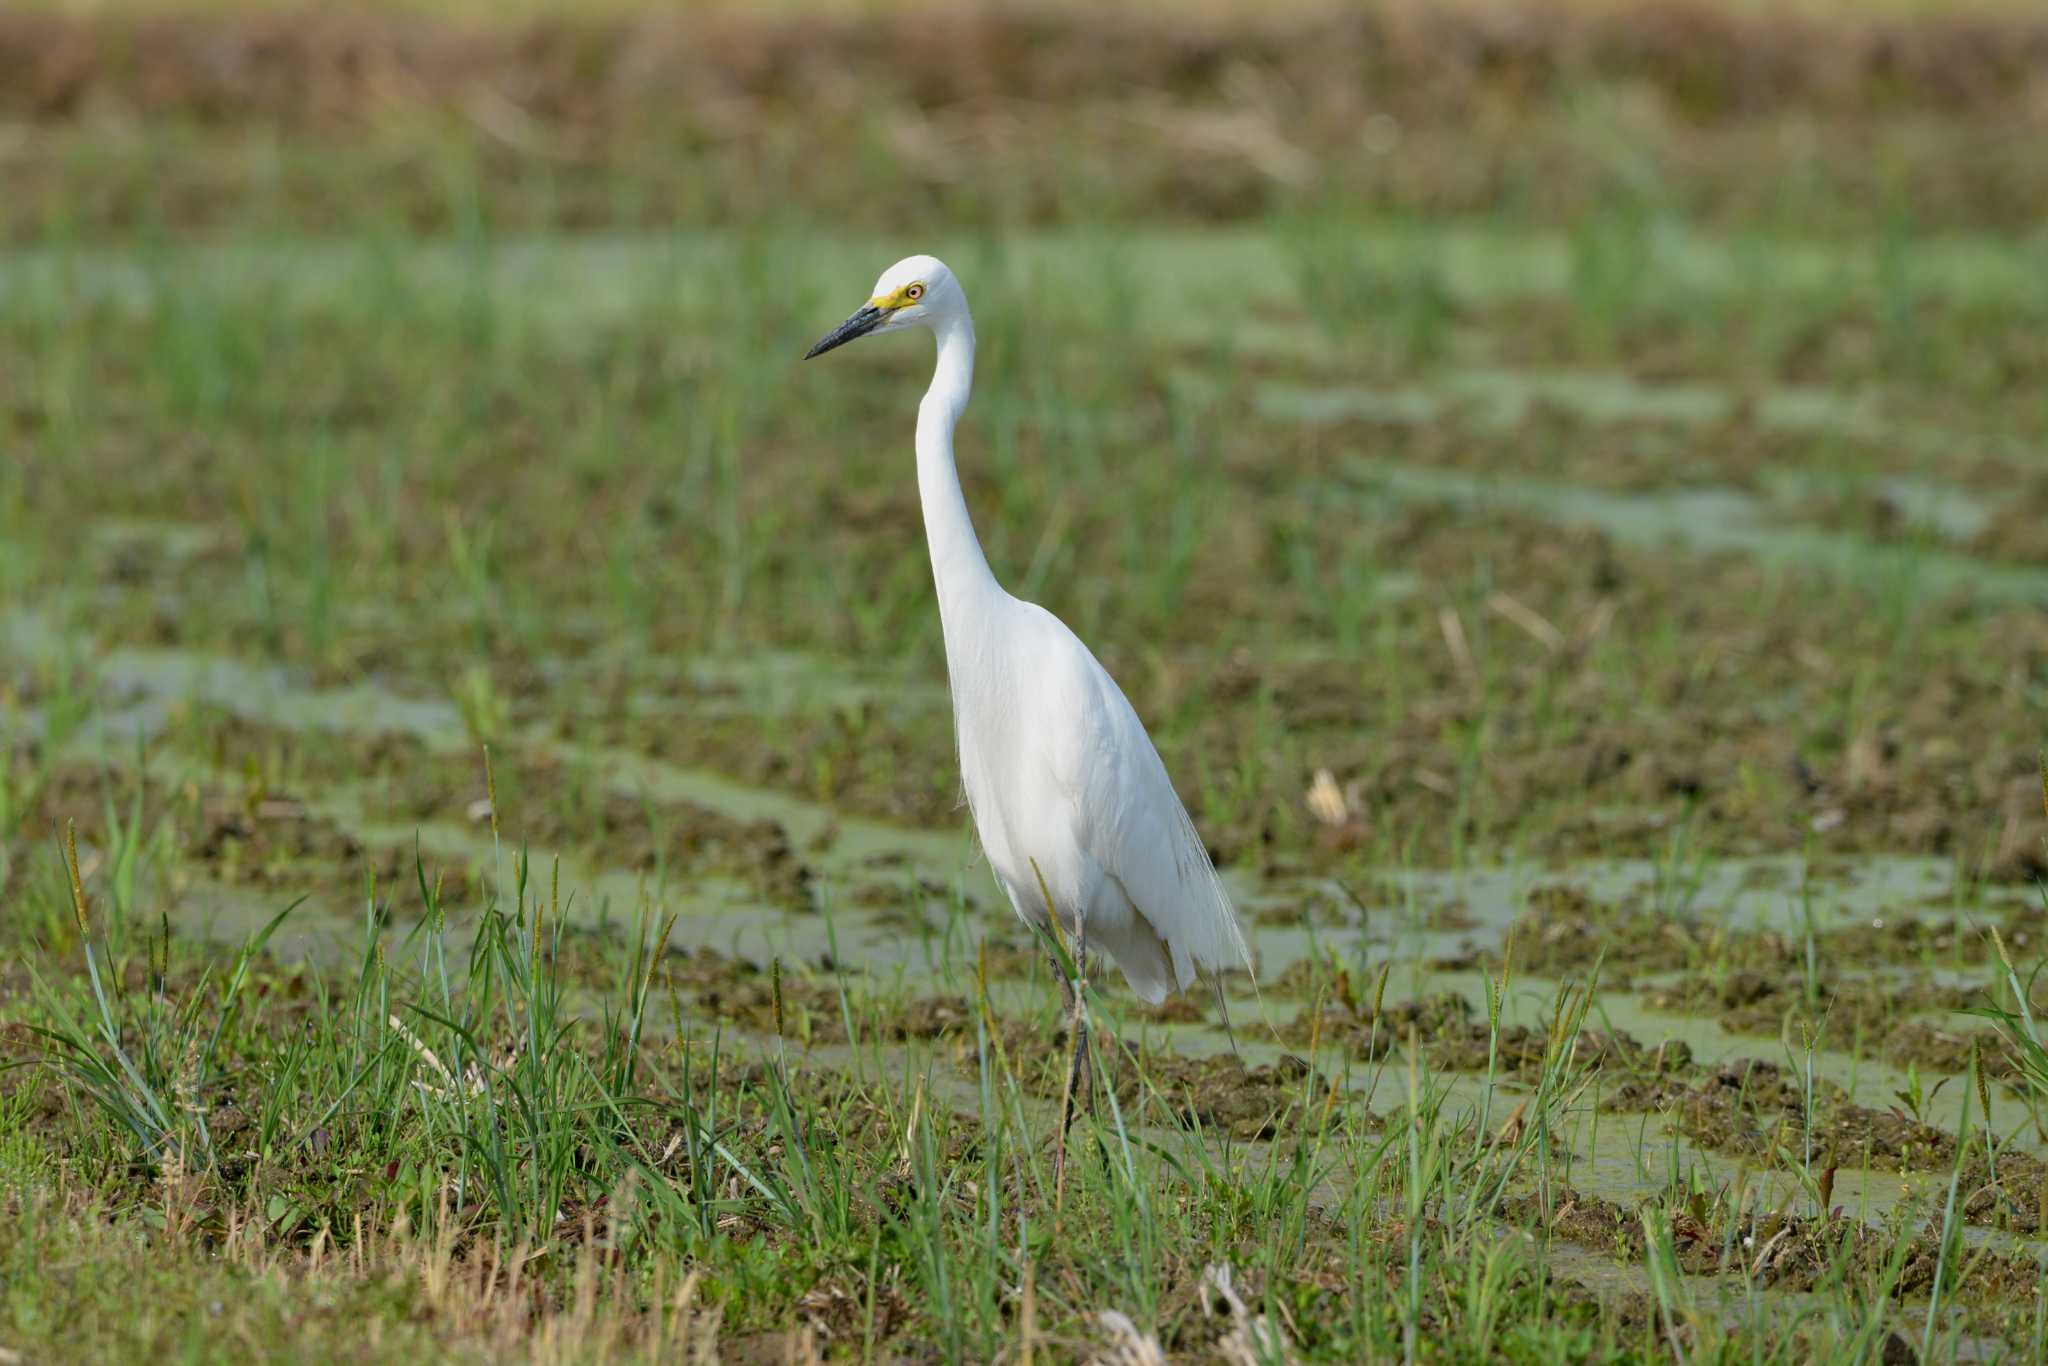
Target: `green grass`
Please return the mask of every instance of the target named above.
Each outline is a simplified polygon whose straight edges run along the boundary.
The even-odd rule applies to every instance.
[[[112,968],[137,985],[80,999],[76,981],[39,988],[71,1086],[53,1076],[16,1092],[23,1109],[69,1094],[40,1132],[65,1135],[71,1186],[98,1196],[29,1195],[10,1208],[9,1294],[16,1340],[38,1354],[324,1350],[320,1336],[359,1316],[378,1327],[363,1348],[376,1358],[426,1351],[481,1355],[518,1343],[545,1356],[653,1355],[679,1334],[741,1350],[760,1333],[801,1318],[837,1350],[891,1348],[960,1361],[1070,1344],[1113,1308],[1183,1349],[1248,1329],[1249,1317],[1197,1308],[1204,1268],[1224,1264],[1288,1350],[1331,1359],[1488,1356],[1497,1351],[1657,1357],[1668,1340],[1698,1352],[1790,1361],[1864,1340],[1885,1320],[1863,1307],[1857,1278],[1871,1275],[1869,1232],[1817,1250],[1820,1293],[1789,1317],[1727,1322],[1677,1290],[1672,1218],[1704,1219],[1732,1243],[1750,1223],[1684,1179],[1642,1208],[1648,1246],[1619,1224],[1613,1248],[1644,1263],[1652,1294],[1604,1306],[1551,1264],[1545,1226],[1573,1201],[1551,1135],[1592,1082],[1580,1045],[1593,992],[1567,988],[1554,1002],[1527,1098],[1498,1132],[1411,1053],[1401,1100],[1373,1116],[1308,1079],[1286,1136],[1241,1148],[1180,1127],[1171,1093],[1106,1091],[1064,1209],[1053,1205],[1041,1143],[1048,1105],[985,1004],[954,1063],[880,1046],[887,1023],[852,1002],[851,1073],[783,1053],[749,1065],[686,1019],[668,1036],[642,1035],[658,975],[658,932],[643,926],[608,986],[564,978],[561,911],[523,884],[508,903],[487,900],[465,961],[437,914],[408,932],[373,916],[349,973],[281,973],[207,981],[208,953],[174,938]],[[116,1267],[124,1284],[163,1284],[154,1312],[116,1315],[97,1296]],[[1536,1221],[1536,1237],[1506,1236],[1496,1220],[1505,1205]],[[1879,1250],[1891,1285],[1909,1253]],[[233,1009],[246,983],[263,1004]],[[165,1118],[142,1132],[139,1108]]]
[[[1755,87],[1746,106],[1668,54],[1530,90],[1486,76],[1494,117],[1459,117],[1414,52],[1381,73],[1402,134],[1332,116],[1358,72],[1294,30],[1247,28],[1212,72],[1193,28],[1129,51],[1126,83],[993,62],[994,96],[905,82],[854,37],[908,33],[900,14],[802,49],[870,92],[858,103],[685,81],[659,111],[543,99],[579,55],[608,71],[606,27],[490,52],[533,80],[523,142],[428,78],[396,106],[212,108],[167,58],[150,99],[117,62],[82,107],[0,104],[24,190],[0,207],[0,718],[0,1349],[26,1358],[1085,1360],[1108,1343],[1233,1360],[1739,1360],[2041,1358],[2048,1159],[2038,1027],[2048,838],[2038,766],[2048,688],[2048,277],[2028,207],[2039,170],[1974,102],[1918,87]],[[1073,624],[1130,693],[1246,907],[1265,972],[1226,983],[1241,1060],[1208,999],[1149,1011],[1096,970],[1098,1098],[1063,1205],[1049,1182],[1061,1039],[1043,955],[1003,908],[966,835],[909,443],[928,351],[901,338],[798,361],[891,259],[941,253],[970,290],[982,345],[960,460],[977,527],[1002,580]],[[1277,126],[1317,174],[1273,177],[1258,133]],[[1041,57],[1097,31],[1049,18]],[[985,30],[915,31],[929,58]]]

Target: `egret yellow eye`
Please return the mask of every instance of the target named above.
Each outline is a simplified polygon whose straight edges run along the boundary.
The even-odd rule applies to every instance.
[[[908,300],[915,302],[923,297],[925,289],[922,283],[913,283],[907,287],[905,294]]]

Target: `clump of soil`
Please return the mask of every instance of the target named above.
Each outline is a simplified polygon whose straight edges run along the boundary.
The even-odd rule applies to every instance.
[[[1667,1113],[1677,1131],[1703,1147],[1774,1165],[1797,1164],[1805,1159],[1809,1138],[1816,1167],[1858,1167],[1881,1171],[1946,1171],[1957,1162],[1956,1136],[1899,1108],[1879,1109],[1851,1103],[1840,1087],[1817,1077],[1813,1084],[1811,1134],[1803,1079],[1773,1063],[1740,1059],[1711,1068],[1681,1066],[1662,1076],[1633,1079],[1601,1093],[1602,1111]],[[2026,1232],[2048,1225],[2048,1165],[2024,1151],[1998,1151],[1995,1164],[1983,1152],[1981,1131],[1976,1131],[1964,1156],[1961,1182],[1966,1220]]]
[[[1698,1276],[1741,1270],[1761,1285],[1787,1292],[1808,1292],[1833,1274],[1845,1253],[1858,1276],[1881,1276],[1901,1249],[1895,1236],[1832,1212],[1822,1216],[1799,1216],[1780,1211],[1739,1213],[1726,1202],[1694,1197],[1679,1206],[1654,1198],[1631,1210],[1599,1196],[1567,1187],[1555,1193],[1548,1206],[1534,1193],[1504,1200],[1501,1213],[1521,1226],[1537,1225],[1572,1243],[1632,1260],[1643,1257],[1647,1244],[1645,1220],[1668,1222],[1673,1250],[1682,1271]],[[2039,1268],[2030,1258],[1980,1251],[1967,1258],[1957,1293],[1968,1302],[1994,1304],[2032,1295],[2038,1291]],[[1925,1296],[1938,1274],[1939,1250],[1934,1236],[1926,1232],[1910,1236],[1894,1291],[1903,1297]]]
[[[604,866],[696,876],[710,874],[737,877],[772,904],[810,910],[813,870],[798,854],[786,830],[772,819],[744,820],[692,801],[654,800],[612,788],[604,775],[539,754],[497,763],[497,824],[506,842],[546,848],[580,848]],[[423,821],[461,819],[480,824],[491,818],[482,766],[442,762],[409,787],[405,796],[408,818]]]
[[[932,1039],[958,1036],[973,1037],[979,1015],[977,1008],[964,997],[955,995],[918,998],[892,1014],[883,1017],[878,1024],[882,1037],[899,1042],[914,1039]]]
[[[1352,1122],[1341,1104],[1342,1092],[1301,1058],[1289,1054],[1274,1063],[1251,1066],[1233,1052],[1194,1057],[1170,1051],[1143,1052],[1100,1033],[1096,1039],[1096,1105],[1102,1114],[1104,1073],[1128,1119],[1155,1102],[1163,1104],[1176,1123],[1229,1133],[1239,1139],[1270,1139],[1288,1132],[1302,1132],[1327,1116],[1332,1123]],[[1027,1090],[1045,1099],[1059,1096],[1067,1080],[1068,1038],[1064,1027],[1049,1031],[1025,1021],[1002,1021],[998,1026],[1000,1039]],[[961,1065],[975,1067],[975,1059],[966,1057]]]
[[[2020,1070],[1996,1034],[1988,1029],[1956,1029],[1925,1020],[1908,1020],[1896,1025],[1885,1038],[1881,1052],[1886,1061],[1903,1068],[1909,1065],[1930,1071],[1959,1076],[1966,1075],[1974,1056],[1979,1071],[1990,1080],[2009,1081],[2019,1078]],[[1986,998],[1980,992],[1975,999]]]
[[[1804,1153],[1806,1102],[1803,1080],[1775,1064],[1759,1060],[1733,1060],[1712,1068],[1690,1068],[1651,1080],[1633,1079],[1602,1094],[1601,1109],[1612,1112],[1671,1112],[1678,1131],[1705,1147],[1764,1160]],[[1817,1077],[1813,1084],[1815,1158],[1845,1165],[1925,1169],[1953,1157],[1953,1139],[1942,1131],[1894,1112],[1875,1111],[1849,1103],[1841,1087]]]
[[[669,980],[689,993],[695,1013],[754,1034],[774,1036],[778,1031],[776,971],[702,945],[692,950],[671,950],[662,967]],[[780,973],[781,1037],[804,1043],[843,1043],[847,1036],[839,988],[786,968]]]
[[[365,870],[373,877],[380,897],[394,897],[407,902],[418,899],[421,866],[444,906],[465,907],[476,903],[481,888],[474,869],[420,858],[412,848],[390,845],[367,846],[331,818],[314,813],[292,796],[216,792],[202,795],[187,851],[222,882],[267,888],[331,883],[340,875],[359,885]]]
[[[26,780],[12,780],[9,794],[15,825],[0,835],[46,845],[74,826],[81,846],[98,843],[95,832],[105,832],[110,812],[125,822],[138,804],[147,825],[154,826],[173,802],[174,795],[160,782],[143,775],[124,772],[119,774],[92,765],[62,764],[38,771],[31,751]]]
[[[668,952],[662,970],[669,981],[689,994],[697,1011],[723,1024],[764,1036],[776,1033],[775,970],[702,946]],[[883,1006],[857,989],[850,989],[854,1025],[864,1036],[897,1043],[914,1040],[973,1039],[980,1016],[978,1008],[967,997],[951,994],[916,998],[897,1006]],[[785,965],[780,975],[783,1038],[806,1043],[845,1042],[847,1008],[842,1002],[842,982],[821,979],[805,969]],[[1032,1032],[1021,1021],[997,1024],[1007,1044],[1023,1042]]]
[[[1772,968],[1796,961],[1797,946],[1785,936],[1769,931],[1746,931],[1728,928],[1711,911],[1665,915],[1632,903],[1610,905],[1594,901],[1581,889],[1566,882],[1541,886],[1529,893],[1527,911],[1512,925],[1507,949],[1514,971],[1555,978],[1584,974],[1599,962],[1603,987],[1626,986],[1637,975],[1696,967],[1708,963]]]
[[[255,786],[318,791],[329,785],[365,784],[376,790],[400,787],[424,774],[457,764],[481,772],[481,759],[456,760],[435,751],[415,735],[385,731],[358,732],[282,726],[215,707],[196,706],[165,737],[171,747],[210,766],[215,771]]]
[[[1433,1067],[1443,1071],[1474,1073],[1486,1070],[1490,1057],[1498,1075],[1528,1082],[1538,1077],[1554,1048],[1550,1031],[1517,1024],[1502,1027],[1496,1036],[1463,995],[1448,992],[1381,1006],[1376,1014],[1370,1002],[1340,997],[1302,1010],[1280,1033],[1290,1044],[1335,1044],[1366,1060],[1382,1059],[1414,1039]],[[1574,1059],[1634,1076],[1656,1076],[1691,1066],[1690,1048],[1677,1040],[1648,1049],[1623,1031],[1583,1027],[1574,1042]]]
[[[696,802],[652,800],[616,789],[606,774],[543,751],[503,745],[495,749],[497,824],[507,844],[585,850],[604,867],[735,877],[772,904],[808,910],[813,873],[781,826],[772,820],[742,820]],[[244,776],[259,801],[252,813],[270,819],[287,816],[292,785],[346,784],[361,792],[369,819],[382,823],[487,825],[493,795],[480,757],[435,750],[412,736],[383,734],[360,736],[293,730],[216,712],[200,714],[176,736],[181,747],[225,773]],[[277,840],[310,863],[323,858],[346,862],[363,851],[355,837],[331,825],[321,834],[262,828],[257,821],[223,819],[201,840],[210,857],[269,853]],[[396,854],[376,853],[381,881],[388,870],[412,882],[410,848]]]
[[[1324,1114],[1333,1114],[1340,1094],[1303,1059],[1289,1055],[1272,1064],[1248,1067],[1240,1056],[1228,1053],[1192,1057],[1176,1053],[1156,1053],[1140,1057],[1134,1050],[1119,1046],[1101,1051],[1118,1100],[1128,1113],[1149,1096],[1162,1101],[1181,1124],[1226,1132],[1240,1139],[1271,1139],[1286,1133],[1307,1134]]]
[[[1709,1016],[1733,1034],[1776,1036],[1790,1023],[1826,1028],[1837,1041],[1890,1037],[1885,1054],[1892,1057],[1893,1042],[1913,1025],[1893,1026],[1900,1014],[1958,1010],[1986,998],[1986,990],[1857,977],[1848,980],[1830,973],[1810,1001],[1804,977],[1744,968],[1716,976],[1698,977],[1645,989],[1640,995],[1646,1007],[1671,1013]]]
[[[165,833],[218,883],[264,890],[316,886],[361,891],[366,874],[374,878],[379,897],[411,903],[419,898],[415,849],[408,846],[370,845],[290,792],[258,782],[242,789],[189,785],[176,792],[153,778],[107,774],[91,766],[63,765],[43,775],[23,803],[17,833],[26,840],[46,841],[75,826],[81,846],[96,845],[110,835],[109,822],[139,820],[143,839]],[[481,890],[473,868],[427,859],[426,876],[450,906],[473,905]]]
[[[1970,552],[1987,559],[2037,565],[2048,562],[2048,476],[2037,469],[2009,469],[2006,489],[1991,507],[1988,521],[1969,542]]]
[[[779,716],[770,724],[756,717],[714,716],[652,730],[632,720],[607,728],[607,738],[636,752],[682,764],[712,768],[747,783],[793,791],[884,820],[915,826],[941,826],[958,809],[959,791],[949,720],[944,713],[882,718],[867,711]]]
[[[1399,1002],[1377,1004],[1344,991],[1318,1006],[1304,1007],[1280,1032],[1287,1042],[1304,1046],[1312,1043],[1340,1046],[1367,1060],[1382,1058],[1412,1037],[1433,1050],[1441,1043],[1464,1047],[1477,1029],[1483,1038],[1483,1026],[1475,1026],[1473,1008],[1463,996],[1451,991]]]

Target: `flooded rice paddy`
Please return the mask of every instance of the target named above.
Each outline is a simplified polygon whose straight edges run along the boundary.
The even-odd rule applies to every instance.
[[[683,14],[35,6],[0,23],[0,1359],[940,1361],[2038,1361],[2048,1357],[2048,1056],[2026,1051],[2047,1001],[2048,351],[2042,20],[2018,6],[1673,6],[1304,7],[766,7]],[[1049,1158],[1067,1043],[1048,957],[1002,906],[962,807],[909,435],[929,352],[899,337],[805,366],[797,358],[887,261],[939,253],[967,284],[982,345],[959,454],[969,507],[1000,579],[1071,623],[1132,697],[1244,911],[1258,968],[1152,1010],[1099,968],[1088,997],[1097,1076],[1063,1184]]]
[[[1105,1093],[1147,1111],[1140,1138],[1266,1161],[1314,1119],[1360,1137],[1393,1133],[1426,1102],[1535,1155],[1486,1215],[1491,1238],[1545,1237],[1556,1275],[1604,1304],[1651,1296],[1656,1251],[1638,1211],[1671,1204],[1674,1263],[1721,1319],[1800,1313],[1841,1265],[1893,1268],[1900,1301],[1926,1306],[1946,1206],[1969,1259],[1952,1347],[1994,1356],[2032,1311],[2048,1233],[2048,1144],[2007,1047],[1972,1009],[2010,996],[1993,931],[2024,968],[2048,951],[2037,741],[2048,663],[2044,413],[2026,397],[1976,408],[1862,343],[1861,274],[1793,243],[1770,257],[1803,343],[1759,369],[1684,331],[1648,365],[1629,341],[1669,316],[1593,318],[1553,245],[1452,233],[1430,259],[1447,292],[1406,341],[1338,329],[1307,300],[1220,322],[1180,280],[1228,275],[1294,300],[1298,243],[1225,233],[1162,236],[1143,254],[1061,234],[979,249],[989,360],[963,465],[1000,572],[1093,638],[1149,721],[1246,914],[1259,971],[1154,1011],[1100,980]],[[666,1007],[645,1028],[830,1077],[922,1078],[934,1104],[972,1111],[994,1046],[1049,1064],[1058,1038],[1045,955],[1002,906],[960,808],[904,426],[922,355],[885,353],[841,376],[796,369],[800,326],[873,252],[834,245],[758,317],[731,324],[705,274],[770,285],[768,260],[724,238],[401,250],[25,254],[8,265],[11,427],[42,455],[8,473],[1,651],[9,773],[0,894],[64,910],[52,839],[72,827],[92,895],[177,937],[236,946],[295,903],[267,950],[281,968],[332,975],[362,958],[366,924],[399,941],[427,923],[464,951],[487,913],[547,886],[570,1005],[595,1021],[658,927]],[[1951,242],[1931,247],[1911,287],[1940,309],[1994,306],[2020,257]],[[1706,297],[1725,320],[1752,296],[1714,242],[1664,241],[1666,302]],[[1127,289],[1033,355],[1045,283],[1077,262]],[[1553,1042],[1571,1017],[1576,1082],[1559,1096]],[[1052,1070],[1025,1068],[1034,1114],[1051,1114]],[[2027,295],[2001,336],[2024,365]],[[1347,1198],[1335,1171],[1311,1183],[1313,1202]],[[1365,245],[1412,251],[1391,228]]]

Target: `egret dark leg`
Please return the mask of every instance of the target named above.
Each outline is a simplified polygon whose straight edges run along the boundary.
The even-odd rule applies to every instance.
[[[1088,1032],[1084,1008],[1086,987],[1085,944],[1082,931],[1077,927],[1073,941],[1073,964],[1076,977],[1070,982],[1056,954],[1054,958],[1055,977],[1060,982],[1063,1006],[1067,1012],[1071,1052],[1067,1077],[1063,1089],[1054,1152],[1055,1210],[1063,1205],[1067,1139],[1078,1099],[1085,1099],[1092,1111],[1092,1070],[1088,1045]]]

